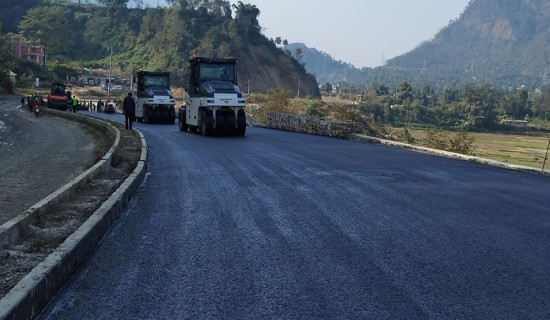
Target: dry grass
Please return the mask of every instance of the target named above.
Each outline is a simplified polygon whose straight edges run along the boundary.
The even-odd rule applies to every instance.
[[[512,164],[528,166],[536,168],[542,168],[550,137],[538,134],[528,135],[509,134],[499,133],[477,133],[469,133],[475,140],[473,144],[474,150],[471,155],[504,162]],[[426,136],[425,130],[413,129],[409,129],[409,131],[418,145],[424,145],[424,140]],[[386,127],[385,129],[393,134],[391,136],[396,136],[404,129],[398,128]],[[546,163],[546,168],[550,167],[550,163]],[[451,135],[455,132],[447,132]]]

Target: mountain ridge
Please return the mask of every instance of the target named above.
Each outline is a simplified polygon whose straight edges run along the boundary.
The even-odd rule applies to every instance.
[[[305,66],[308,71],[316,75],[320,83],[328,82],[333,83],[343,82],[362,87],[382,83],[394,88],[404,81],[420,85],[428,84],[438,86],[479,84],[485,82],[503,86],[517,86],[524,85],[532,87],[545,86],[544,75],[550,72],[550,54],[547,49],[550,45],[550,2],[542,0],[501,0],[496,2],[491,0],[472,0],[460,16],[441,29],[431,40],[426,40],[408,52],[388,60],[384,66],[359,69],[343,62],[332,69],[325,70],[320,66],[329,66],[340,61],[325,62],[321,60],[332,58],[319,52],[312,58],[309,54],[315,54],[316,49],[306,47],[302,44],[292,44],[302,46]]]

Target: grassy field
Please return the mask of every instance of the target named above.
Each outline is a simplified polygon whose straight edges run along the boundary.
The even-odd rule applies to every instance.
[[[526,135],[495,133],[468,133],[475,139],[474,146],[474,150],[470,155],[491,159],[508,163],[528,166],[538,168],[542,168],[546,152],[550,138],[549,134]],[[411,129],[410,132],[415,139],[415,144],[421,145],[425,135],[425,130]],[[399,128],[385,128],[394,132],[399,132],[404,129]],[[550,163],[547,161],[545,168],[550,168]],[[451,136],[455,132],[446,132]]]

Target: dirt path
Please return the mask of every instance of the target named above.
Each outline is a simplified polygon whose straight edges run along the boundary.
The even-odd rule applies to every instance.
[[[0,112],[3,129],[0,138],[9,152],[0,150],[0,159],[2,163],[0,170],[0,198],[7,208],[18,209],[16,204],[1,193],[9,190],[12,199],[17,197],[24,202],[26,193],[36,193],[44,191],[45,195],[55,190],[98,161],[113,144],[115,137],[96,131],[89,131],[86,127],[54,117],[41,116],[37,119],[27,111],[13,106],[13,98],[8,102],[0,96]],[[110,170],[95,177],[79,188],[77,194],[51,208],[25,230],[25,235],[15,241],[0,247],[0,298],[9,292],[17,283],[61,244],[70,235],[87,220],[130,174],[136,166],[140,158],[142,148],[140,136],[136,131],[124,130],[122,123],[110,122],[120,130],[120,142],[112,157]],[[41,172],[38,176],[32,172],[32,161],[40,163]],[[4,121],[4,114],[12,115],[10,121]],[[9,172],[9,178],[4,178],[4,172]],[[28,162],[29,166],[15,163]],[[14,164],[4,165],[9,160]],[[30,201],[28,207],[37,201]],[[31,123],[31,130],[26,121]],[[10,189],[18,189],[16,193]]]
[[[97,133],[82,125],[56,118],[43,115],[37,118],[25,108],[21,109],[19,96],[0,96],[0,225],[4,223],[31,206],[71,180],[93,164],[99,155]]]

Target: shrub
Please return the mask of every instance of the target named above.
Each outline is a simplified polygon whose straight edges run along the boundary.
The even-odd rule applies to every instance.
[[[449,151],[464,154],[469,154],[473,149],[473,144],[475,140],[474,138],[468,135],[468,131],[466,129],[462,128],[453,136],[449,139],[448,150]]]
[[[426,131],[426,137],[424,142],[424,146],[431,148],[464,154],[468,154],[473,151],[473,144],[475,141],[474,137],[469,136],[468,131],[464,128],[459,129],[455,134],[451,137],[440,128],[436,127],[433,127]]]
[[[332,118],[336,120],[343,121],[349,121],[360,122],[362,119],[361,114],[359,110],[353,109],[347,106],[338,104],[334,104],[331,109]]]
[[[448,146],[448,140],[449,140],[448,136],[441,128],[433,126],[426,131],[426,137],[424,141],[424,146],[430,148],[443,150],[447,150]]]
[[[412,135],[408,129],[406,128],[404,128],[402,134],[401,132],[400,138],[404,141],[410,144],[414,143],[415,141],[414,137]]]
[[[323,108],[322,102],[318,101],[311,101],[307,106],[305,112],[308,115],[316,117],[323,118],[327,116],[328,115],[327,111]]]
[[[288,90],[276,88],[274,89],[269,89],[267,94],[266,109],[267,112],[277,112],[281,113],[288,112],[288,108],[290,103],[291,92]]]

